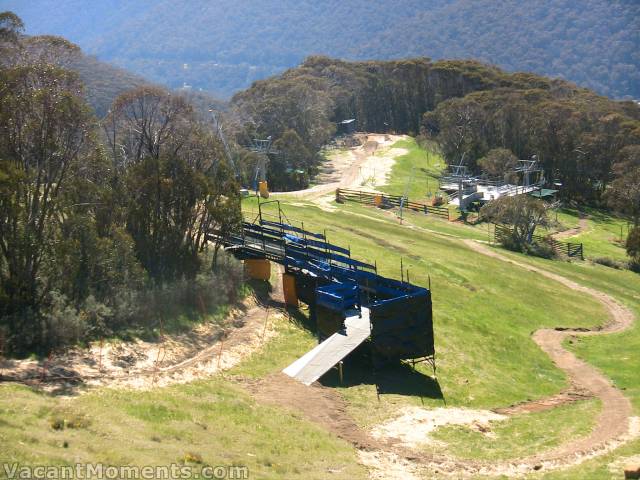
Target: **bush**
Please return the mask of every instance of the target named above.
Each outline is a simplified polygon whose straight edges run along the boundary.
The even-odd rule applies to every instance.
[[[627,253],[631,258],[636,263],[640,262],[640,227],[634,227],[629,233],[625,245]]]
[[[608,257],[598,257],[593,259],[594,263],[598,264],[619,270],[627,267],[627,264],[623,262],[617,261]]]
[[[86,331],[86,326],[83,316],[68,300],[64,295],[52,290],[49,296],[50,302],[44,313],[42,321],[44,323],[42,344],[50,349],[60,347],[71,344],[77,343],[85,337]]]
[[[557,256],[556,252],[550,244],[543,242],[535,242],[531,244],[525,244],[524,249],[526,254],[534,256],[547,259],[552,259]]]

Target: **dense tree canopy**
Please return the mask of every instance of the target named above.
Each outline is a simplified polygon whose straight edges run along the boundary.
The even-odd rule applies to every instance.
[[[208,0],[137,2],[125,0],[104,0],[88,4],[83,0],[4,0],[4,7],[15,11],[26,19],[32,33],[51,33],[67,37],[92,54],[173,88],[182,86],[183,82],[226,96],[249,86],[252,81],[276,74],[299,63],[308,55],[323,54],[351,60],[400,58],[426,56],[433,58],[474,58],[513,71],[529,71],[570,80],[608,96],[640,98],[640,43],[638,29],[640,6],[635,0],[542,0],[534,2],[519,0],[397,0],[391,3],[360,0],[289,1],[253,0],[240,2],[229,0]]]
[[[640,142],[640,107],[633,102],[613,101],[565,82],[523,73],[509,74],[497,68],[471,61],[451,61],[431,62],[428,58],[383,62],[347,62],[321,57],[310,57],[299,67],[267,80],[257,82],[249,89],[234,96],[231,105],[237,121],[239,143],[246,144],[249,138],[256,136],[279,138],[289,129],[294,129],[312,154],[335,132],[335,122],[348,118],[356,118],[360,131],[393,131],[412,134],[420,133],[437,141],[447,162],[457,162],[463,157],[472,171],[479,172],[483,165],[495,175],[515,160],[504,152],[524,160],[536,155],[544,169],[549,183],[562,182],[562,194],[567,198],[597,203],[615,177],[613,166],[622,162],[637,162]],[[313,172],[313,160],[306,163],[307,170]]]
[[[186,99],[156,87],[142,87],[122,94],[113,102],[110,115],[99,126],[84,98],[84,86],[79,76],[68,68],[79,56],[78,47],[58,37],[20,37],[20,22],[8,15],[0,18],[0,46],[7,54],[0,65],[0,252],[0,342],[4,352],[43,352],[47,349],[158,321],[157,299],[163,297],[195,307],[194,293],[199,294],[198,308],[214,293],[230,291],[226,284],[212,288],[206,234],[210,229],[233,229],[240,219],[238,187],[224,158],[219,140]],[[173,288],[185,279],[191,283],[188,289]],[[206,281],[195,281],[204,275]]]

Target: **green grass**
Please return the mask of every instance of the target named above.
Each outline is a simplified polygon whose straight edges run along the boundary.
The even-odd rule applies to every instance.
[[[298,199],[282,202],[289,220],[305,219],[305,227],[312,230],[327,230],[330,241],[352,248],[352,255],[359,259],[377,263],[382,274],[398,278],[400,257],[410,270],[412,282],[427,285],[431,276],[433,290],[439,384],[435,386],[420,376],[414,376],[401,369],[391,371],[385,381],[388,388],[380,396],[365,364],[346,365],[344,386],[338,385],[335,374],[329,374],[325,382],[339,389],[349,404],[349,411],[361,426],[370,427],[394,416],[402,405],[442,406],[444,401],[449,405],[490,408],[553,394],[565,385],[564,377],[530,340],[530,333],[540,327],[591,325],[602,324],[607,317],[600,304],[527,270],[475,254],[460,244],[462,238],[487,239],[486,225],[471,226],[406,212],[403,227],[394,213],[355,204],[335,205],[336,211],[327,212]],[[513,448],[514,454],[523,455],[551,447],[571,437],[588,431],[598,408],[597,402],[582,402],[548,412],[517,417],[499,426],[496,442],[490,439],[485,443],[471,432],[456,428],[437,433],[451,439],[460,454],[491,458],[507,458],[511,447],[504,441],[517,434]],[[395,146],[410,148],[410,154],[400,158],[384,191],[402,195],[414,161],[428,166],[428,158],[413,141]],[[603,276],[602,283],[619,283],[626,288],[633,285],[630,271],[618,278],[619,271],[586,263],[552,262],[526,258],[552,269],[577,269],[586,273],[578,281],[585,282],[593,272]],[[634,389],[639,368],[634,361],[628,362],[616,381],[625,381],[624,388]],[[598,354],[603,365],[609,357],[611,366],[627,359],[629,354],[616,355],[610,346]],[[578,216],[573,210],[559,211],[559,219],[569,228],[578,224]],[[295,358],[296,342],[280,341],[279,345],[291,358]],[[418,194],[417,181],[411,183],[410,197]],[[541,425],[554,425],[552,431],[541,431]],[[634,339],[628,349],[638,349]],[[613,295],[626,295],[622,290],[616,290]],[[576,348],[583,348],[583,341],[575,343]],[[602,243],[602,238],[595,237],[596,244]],[[440,388],[444,398],[438,397]]]
[[[387,184],[379,188],[383,191],[393,195],[407,195],[410,200],[418,202],[423,202],[438,191],[438,178],[441,172],[446,166],[444,159],[436,152],[421,148],[412,137],[393,143],[392,148],[402,148],[408,150],[407,154],[397,157],[396,162],[392,169],[391,176]]]
[[[297,315],[293,317],[287,317],[277,313],[271,317],[269,321],[274,322],[277,335],[265,345],[262,350],[253,354],[231,370],[230,373],[251,378],[262,378],[272,373],[279,372],[316,345],[317,341],[316,337],[297,320],[305,315]]]
[[[492,408],[556,393],[566,385],[564,377],[530,339],[530,333],[537,328],[559,326],[592,326],[603,322],[606,315],[600,304],[525,269],[473,253],[459,242],[461,238],[483,238],[482,232],[477,228],[416,215],[407,218],[417,229],[401,224],[391,213],[355,204],[345,204],[330,213],[297,199],[292,205],[284,201],[283,207],[290,220],[305,218],[305,228],[320,231],[325,224],[330,241],[351,248],[355,258],[371,262],[376,261],[381,274],[398,278],[400,256],[410,271],[412,282],[427,286],[431,275],[438,360],[438,384],[407,369],[396,368],[372,378],[370,369],[364,361],[347,363],[345,367],[345,383],[340,385],[334,372],[326,376],[325,383],[339,389],[349,406],[349,412],[361,427],[369,428],[396,415],[400,407],[410,405],[433,407],[442,405]],[[523,455],[551,447],[590,429],[598,409],[598,402],[582,402],[553,411],[517,417],[498,426],[495,440],[480,438],[472,432],[457,428],[437,433],[449,438],[460,452],[479,457],[508,458],[510,451]],[[280,370],[306,350],[301,341],[313,342],[313,336],[302,327],[288,327],[269,347],[269,352],[255,356],[238,371],[259,376]],[[518,436],[511,448],[506,441],[513,435]],[[431,375],[429,368],[419,367],[419,371]],[[554,429],[542,430],[540,425],[553,425]],[[281,358],[276,362],[269,362],[270,357]],[[378,397],[377,382],[382,391]]]
[[[19,386],[0,385],[0,457],[3,462],[18,462],[23,465],[74,465],[79,462],[99,462],[109,465],[167,465],[181,463],[190,458],[197,460],[196,469],[206,466],[248,466],[251,478],[276,478],[324,479],[334,470],[341,472],[336,478],[365,478],[365,470],[355,462],[354,448],[315,426],[279,409],[258,404],[244,391],[223,377],[145,392],[100,389],[72,399],[49,397]]]
[[[569,439],[587,435],[591,431],[592,420],[600,411],[600,402],[596,399],[562,406],[542,412],[522,414],[511,417],[507,420],[491,423],[491,433],[487,435],[466,426],[448,426],[437,429],[431,436],[436,440],[446,443],[446,447],[429,449],[454,455],[458,458],[497,461],[527,456],[533,451],[540,452],[557,446]]]
[[[505,255],[511,256],[519,261],[532,264],[563,275],[581,284],[595,288],[611,295],[628,306],[636,314],[636,321],[631,330],[622,333],[580,338],[565,346],[575,352],[578,356],[599,369],[632,401],[636,415],[640,415],[640,331],[640,275],[627,271],[616,270],[587,262],[563,262],[543,260],[509,252],[501,251]],[[618,459],[636,455],[640,450],[640,439],[636,439],[608,454],[586,462],[576,467],[561,471],[550,472],[544,475],[531,477],[552,480],[593,480],[622,478],[620,467],[614,472],[609,471],[609,465]]]
[[[599,321],[603,313],[599,304],[543,279],[537,274],[473,253],[455,238],[424,230],[411,230],[376,210],[347,205],[332,212],[328,212],[296,200],[293,204],[283,204],[289,220],[305,218],[305,228],[321,231],[326,225],[329,240],[340,245],[351,246],[353,256],[364,261],[377,262],[380,274],[399,278],[401,256],[414,284],[428,285],[430,275],[434,297],[434,314],[438,356],[439,384],[447,404],[483,408],[503,406],[529,398],[536,398],[555,393],[567,384],[564,377],[530,339],[530,333],[537,328],[556,325],[589,326]],[[378,399],[375,385],[371,382],[354,383],[339,388],[350,404],[350,412],[361,425],[367,426],[392,416],[399,404],[442,405],[444,401],[433,394],[431,386],[426,384],[416,390],[422,394],[386,392]],[[462,228],[439,220],[435,229]],[[283,342],[283,346],[299,351],[296,342]],[[292,352],[287,358],[296,358]]]
[[[551,395],[567,386],[566,378],[529,338],[532,331],[544,327],[589,327],[605,322],[606,312],[596,300],[574,292],[531,271],[472,252],[460,240],[488,238],[485,229],[406,212],[403,226],[392,213],[353,204],[338,205],[330,212],[302,200],[283,198],[282,204],[289,221],[304,220],[305,229],[327,232],[329,241],[351,248],[354,258],[376,264],[382,275],[399,278],[401,257],[413,283],[432,287],[438,371],[437,383],[428,367],[419,365],[417,374],[399,365],[373,374],[364,356],[357,356],[345,365],[344,385],[332,371],[323,381],[339,390],[356,422],[366,428],[393,417],[405,405],[493,408]],[[271,319],[279,335],[225,375],[189,384],[141,392],[98,389],[72,399],[49,397],[15,385],[0,385],[0,459],[31,464],[67,464],[90,461],[114,464],[161,465],[202,457],[203,465],[248,465],[252,478],[366,478],[366,471],[357,465],[354,448],[317,427],[280,409],[257,404],[240,386],[239,377],[260,378],[279,371],[316,344],[304,310],[291,320],[273,313]],[[600,405],[595,401],[585,401],[541,413],[517,416],[493,427],[496,438],[487,438],[462,427],[443,427],[433,435],[451,445],[450,453],[469,458],[498,459],[533,453],[587,432]],[[600,369],[629,396],[640,415],[640,324],[624,334],[581,339],[570,346],[577,354]],[[583,262],[571,263],[536,259],[500,250],[505,254],[562,274],[615,296],[640,314],[640,275]],[[435,157],[429,157],[411,139],[395,145],[410,151],[396,163],[386,192],[402,194],[414,162],[420,166],[408,195],[414,200],[425,196],[426,178],[436,176]],[[640,451],[639,440],[605,456],[571,469],[546,475],[550,479],[590,479],[611,478],[606,466],[615,458]],[[244,211],[258,213],[255,198],[243,199]],[[568,224],[577,218],[569,211],[560,213]],[[595,245],[604,250],[603,237],[593,236]],[[276,214],[273,204],[264,209]]]
[[[627,220],[608,212],[585,207],[580,210],[587,215],[586,222],[586,231],[562,240],[574,243],[583,243],[585,251],[585,258],[600,258],[604,257],[619,261],[627,261],[628,259],[624,245],[630,227]],[[558,225],[553,225],[547,229],[541,229],[541,233],[551,233],[577,227],[579,223],[580,214],[575,208],[563,208],[558,211],[557,216]],[[556,214],[553,210],[549,216],[552,221],[556,221]]]

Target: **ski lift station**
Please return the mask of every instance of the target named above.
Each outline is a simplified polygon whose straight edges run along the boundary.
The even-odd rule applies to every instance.
[[[552,195],[557,191],[542,188],[545,182],[544,173],[535,156],[530,160],[519,160],[517,165],[503,178],[492,178],[486,175],[475,176],[469,173],[467,166],[463,164],[464,156],[458,165],[450,165],[450,172],[440,178],[440,189],[448,194],[450,204],[456,205],[462,210],[466,210],[470,204],[475,202],[484,203],[507,196],[511,197],[524,194],[537,194],[540,198],[543,194],[547,196]],[[508,177],[510,181],[504,180]]]
[[[431,295],[430,290],[410,283],[401,266],[401,281],[378,275],[377,266],[352,258],[350,249],[329,243],[325,233],[311,232],[288,221],[278,201],[260,202],[258,216],[250,222],[245,221],[238,231],[231,233],[213,232],[209,238],[219,241],[238,258],[244,261],[246,271],[251,278],[269,280],[272,262],[281,265],[285,268],[282,277],[285,301],[288,306],[297,307],[299,300],[309,306],[310,320],[317,325],[319,344],[286,368],[283,372],[309,386],[336,365],[342,373],[342,361],[362,344],[369,345],[373,366],[405,360],[415,363],[423,361],[435,366]],[[263,210],[269,205],[276,205],[278,214],[274,216],[265,214]]]

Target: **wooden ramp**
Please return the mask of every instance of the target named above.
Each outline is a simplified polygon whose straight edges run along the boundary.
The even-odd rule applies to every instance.
[[[370,321],[368,308],[362,307],[361,316],[355,311],[345,319],[345,329],[334,334],[283,370],[284,373],[308,386],[318,379],[339,362],[370,336]]]

